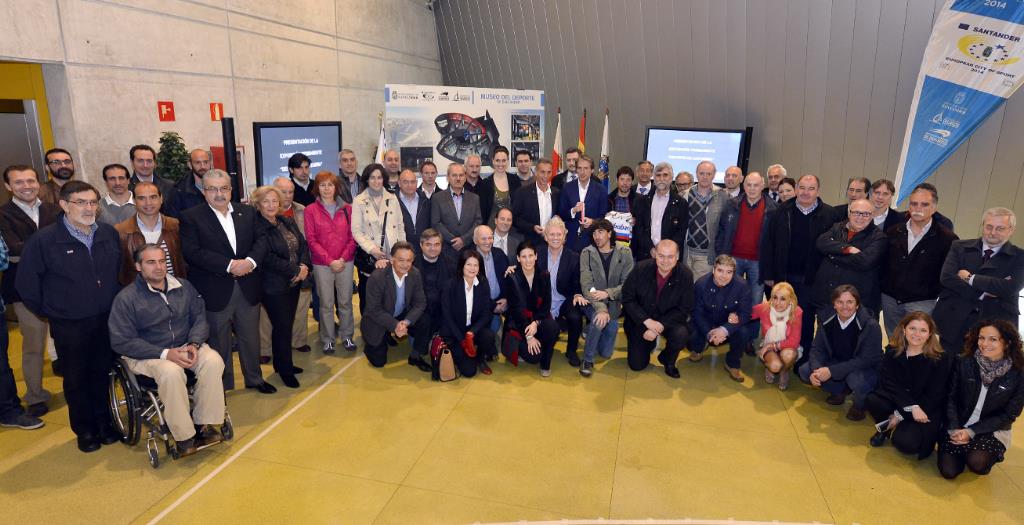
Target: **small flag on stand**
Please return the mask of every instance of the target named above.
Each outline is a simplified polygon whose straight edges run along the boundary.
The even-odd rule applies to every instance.
[[[381,164],[383,163],[384,155],[386,150],[385,131],[383,121],[383,113],[378,114],[380,125],[380,129],[379,136],[375,158],[374,162]]]
[[[586,110],[584,107],[582,118],[581,116],[579,135],[577,148],[581,151],[581,155],[586,153],[585,149],[586,135]]]
[[[609,135],[609,113],[606,107],[604,127],[602,136],[601,153],[598,169],[598,176],[607,190],[610,184],[609,173],[609,160],[610,156]]]

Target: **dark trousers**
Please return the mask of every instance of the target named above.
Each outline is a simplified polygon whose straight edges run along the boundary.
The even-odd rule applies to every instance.
[[[443,338],[451,350],[454,361],[460,372],[463,377],[473,377],[477,372],[478,364],[485,362],[485,356],[492,354],[496,351],[495,346],[495,335],[489,328],[486,328],[474,334],[474,342],[477,352],[476,357],[472,358],[467,355],[463,349],[461,343],[453,338],[447,337]]]
[[[727,342],[730,346],[725,359],[726,365],[732,368],[740,368],[742,355],[748,342],[746,325],[738,330],[727,338]],[[688,347],[692,352],[701,353],[705,351],[708,345],[707,334],[703,334],[699,333],[695,330],[688,343]]]
[[[635,324],[632,329],[632,333],[627,337],[627,359],[630,369],[637,371],[643,370],[650,365],[650,354],[654,351],[657,340],[653,341],[648,341],[643,338],[643,334],[647,329],[641,324]],[[680,352],[687,343],[689,332],[685,325],[677,325],[665,326],[662,336],[666,342],[665,346],[659,355],[659,360],[662,364],[674,366]]]
[[[238,354],[246,387],[256,387],[264,382],[259,361],[259,304],[249,304],[236,281],[233,286],[232,294],[226,307],[220,311],[206,311],[210,332],[208,344],[221,355],[225,365],[223,383],[225,391],[234,389],[234,372],[232,346],[232,330],[238,345]]]
[[[377,344],[372,344],[364,339],[364,353],[368,361],[373,367],[380,368],[384,366],[387,362],[387,354],[389,346],[388,341],[388,334],[385,334]],[[417,323],[410,326],[409,331],[410,336],[415,333],[420,322],[418,319]],[[395,319],[399,321],[404,320],[405,312]]]
[[[367,282],[369,278],[369,274],[365,274],[361,271],[357,271],[358,275],[357,292],[359,303],[359,312],[361,317],[364,312],[366,302],[365,299]]]
[[[534,336],[540,341],[541,347],[540,354],[532,355],[528,352],[527,341],[524,334],[519,350],[519,358],[528,363],[533,364],[539,364],[542,370],[550,370],[554,346],[558,336],[559,330],[557,322],[550,318],[542,319],[538,324],[537,330]]]
[[[439,331],[441,322],[441,312],[428,310],[423,313],[414,326],[410,328],[410,333],[412,337],[412,351],[409,356],[421,359],[428,359],[427,355],[432,338]]]
[[[273,295],[264,293],[262,303],[267,312],[271,327],[271,335],[273,367],[278,374],[294,374],[291,343],[293,327],[300,288],[296,286],[291,288],[286,293]],[[303,317],[307,314],[303,312]]]
[[[559,315],[557,319],[560,330],[564,329],[567,333],[566,355],[572,355],[576,354],[578,350],[579,340],[582,333],[583,321],[583,313],[580,308],[572,304],[572,298],[567,298],[560,308]]]
[[[821,389],[829,393],[838,395],[848,390],[853,393],[853,407],[864,409],[867,395],[873,391],[877,383],[879,373],[874,369],[854,370],[841,379],[832,378],[822,384]],[[810,363],[804,363],[798,370],[799,377],[805,383],[810,384]]]
[[[58,356],[63,366],[63,391],[68,405],[71,428],[76,435],[97,435],[103,427],[111,425],[108,407],[108,376],[113,360],[107,323],[109,312],[97,316],[74,320],[50,318],[50,329]]]
[[[893,446],[903,453],[916,455],[922,459],[928,457],[933,451],[940,428],[938,421],[942,414],[928,414],[931,421],[927,423],[920,423],[914,420],[912,416],[891,400],[876,392],[870,392],[865,399],[865,407],[871,415],[876,424],[877,423],[887,420],[894,411],[899,411],[904,418],[893,431],[891,437]]]
[[[23,411],[20,400],[17,394],[17,389],[13,372],[9,364],[8,348],[9,344],[9,338],[6,319],[0,310],[0,422],[19,416]]]

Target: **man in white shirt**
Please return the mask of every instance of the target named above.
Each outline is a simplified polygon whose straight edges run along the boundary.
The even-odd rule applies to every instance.
[[[514,258],[516,254],[517,249],[523,238],[519,233],[512,231],[513,221],[512,209],[504,208],[499,210],[495,218],[494,239],[494,247],[501,249],[509,258]]]
[[[636,189],[636,195],[646,195],[654,191],[654,189],[652,181],[654,173],[654,164],[648,160],[643,160],[637,164],[636,173],[637,178]]]
[[[428,160],[422,163],[420,167],[420,177],[422,181],[419,187],[419,189],[428,201],[431,197],[438,189],[436,181],[438,171],[435,163]]]
[[[544,236],[544,226],[557,211],[557,205],[559,201],[559,191],[549,185],[550,176],[553,171],[551,161],[541,158],[537,163],[536,169],[537,173],[533,184],[526,185],[517,190],[512,201],[512,213],[514,227],[524,238],[533,242],[536,247],[545,245]]]

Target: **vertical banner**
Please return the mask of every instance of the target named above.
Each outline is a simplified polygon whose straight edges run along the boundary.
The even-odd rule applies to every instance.
[[[562,146],[561,117],[560,106],[557,111],[556,129],[554,135],[553,143],[551,152],[552,170],[552,177],[556,176],[561,171],[561,161],[564,155],[564,151]]]
[[[597,171],[599,179],[601,180],[607,190],[612,183],[609,176],[610,147],[609,138],[609,113],[607,107],[605,113],[604,127],[602,136],[601,153]]]
[[[518,150],[528,150],[536,159],[542,152],[544,120],[544,91],[392,84],[386,84],[385,89],[385,105],[384,128],[386,132],[388,148],[399,151],[402,167],[415,169],[425,160],[431,160],[438,166],[440,186],[446,187],[445,173],[448,165],[454,162],[464,163],[468,155],[480,155],[484,173],[491,173],[491,155],[498,145],[504,146],[513,153]]]
[[[1020,86],[1024,67],[1022,38],[1024,34],[1024,3],[1020,0],[948,0],[936,20],[924,56],[912,103],[896,178],[897,202],[903,201],[915,186],[931,175],[954,150],[961,144]]]

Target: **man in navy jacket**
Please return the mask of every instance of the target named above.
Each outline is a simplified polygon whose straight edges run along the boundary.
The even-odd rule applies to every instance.
[[[61,188],[59,203],[64,213],[57,222],[40,230],[28,240],[23,251],[15,284],[23,302],[33,313],[49,319],[51,332],[59,358],[64,365],[63,390],[68,404],[71,427],[83,452],[99,450],[101,444],[113,444],[121,437],[111,424],[107,403],[107,376],[113,357],[110,345],[107,321],[113,300],[120,289],[118,278],[121,262],[121,248],[118,235],[113,226],[96,221],[100,194],[94,187],[82,181],[70,181]]]
[[[741,382],[745,379],[739,369],[742,355],[748,341],[747,331],[742,328],[751,317],[750,293],[746,282],[736,275],[736,260],[727,255],[719,255],[715,261],[712,272],[698,279],[694,285],[694,300],[693,320],[695,329],[691,335],[689,345],[691,361],[699,361],[708,345],[720,345],[728,342],[730,348],[726,356],[725,369],[734,381]]]
[[[584,154],[577,163],[577,169],[578,179],[573,183],[566,184],[562,189],[558,210],[558,214],[566,224],[567,232],[566,246],[577,253],[592,243],[592,238],[587,231],[593,221],[604,217],[608,210],[607,188],[594,180],[591,176],[594,170],[594,160]]]

